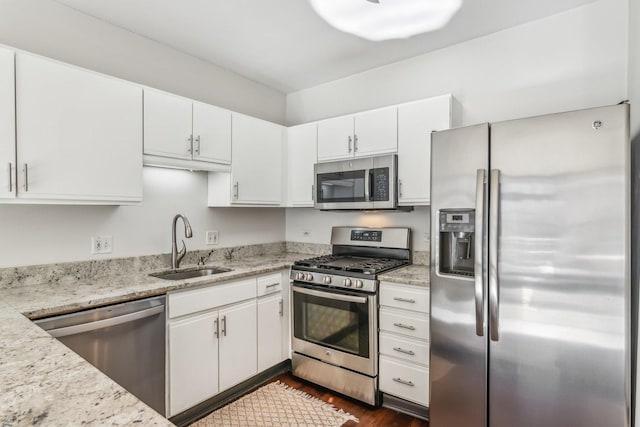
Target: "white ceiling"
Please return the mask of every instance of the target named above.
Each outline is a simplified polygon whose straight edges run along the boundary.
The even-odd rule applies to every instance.
[[[307,0],[55,0],[62,4],[204,60],[286,93],[306,88],[421,54],[590,3],[596,0],[467,0],[461,10],[444,29],[403,40],[380,42],[366,41],[333,29],[314,13]]]

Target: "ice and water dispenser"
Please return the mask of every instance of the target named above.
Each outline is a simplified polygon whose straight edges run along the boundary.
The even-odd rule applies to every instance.
[[[464,276],[474,276],[474,250],[475,228],[475,209],[441,209],[439,213],[440,255],[439,269],[441,274]]]

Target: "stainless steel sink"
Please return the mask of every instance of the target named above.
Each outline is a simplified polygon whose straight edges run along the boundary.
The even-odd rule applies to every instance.
[[[232,271],[231,269],[215,267],[201,267],[199,268],[195,268],[180,270],[170,270],[162,272],[150,274],[151,276],[167,280],[182,280],[192,278],[208,276],[222,273]]]

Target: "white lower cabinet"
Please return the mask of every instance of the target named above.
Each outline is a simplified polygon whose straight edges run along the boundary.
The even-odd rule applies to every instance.
[[[284,273],[277,273],[167,293],[168,324],[167,329],[167,368],[168,417],[178,414],[250,378],[259,372],[271,367],[285,359],[284,344],[286,314],[281,291]]]
[[[217,337],[218,324],[218,311],[213,311],[208,313],[169,323],[168,327],[169,355],[169,384],[168,391],[170,395],[169,416],[175,415],[212,396],[218,392],[218,345],[219,341]]]
[[[245,303],[235,305],[219,311],[220,332],[219,351],[219,379],[220,391],[226,390],[257,373],[257,324],[256,301],[252,300]]]
[[[271,296],[265,297],[258,300],[258,371],[262,371],[271,367],[279,363],[283,360],[282,348],[283,336],[282,331],[284,315],[283,299],[279,292]]]
[[[380,283],[380,340],[379,344],[380,358],[380,391],[421,405],[428,406],[429,402],[429,292],[428,288],[419,286],[384,282]]]

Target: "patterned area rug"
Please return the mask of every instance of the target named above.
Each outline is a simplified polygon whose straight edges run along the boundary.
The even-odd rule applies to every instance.
[[[204,418],[194,423],[190,427],[236,426],[240,427],[257,426],[271,426],[276,427],[285,426],[308,427],[338,427],[350,420],[358,422],[357,418],[350,414],[336,408],[332,405],[277,381],[266,385],[216,411]]]

